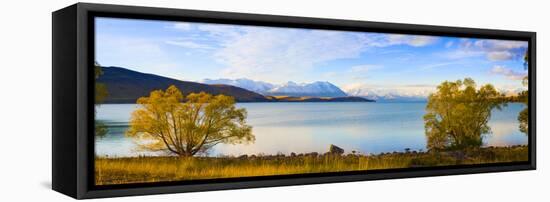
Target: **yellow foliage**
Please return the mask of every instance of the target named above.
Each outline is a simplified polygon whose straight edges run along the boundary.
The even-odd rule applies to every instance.
[[[166,151],[181,156],[192,156],[198,153],[204,153],[217,144],[222,143],[232,144],[254,142],[254,137],[251,131],[252,127],[246,124],[246,119],[247,113],[245,109],[236,109],[233,97],[222,95],[214,96],[203,92],[199,93],[192,93],[184,97],[181,91],[176,87],[172,85],[166,91],[158,90],[152,91],[148,97],[141,97],[137,101],[140,107],[133,112],[130,121],[130,126],[125,135],[137,139],[143,148],[156,151],[159,150]]]
[[[427,148],[437,150],[446,149],[462,149],[470,147],[478,147],[482,146],[483,138],[485,134],[491,133],[491,129],[488,124],[493,109],[501,109],[505,104],[500,97],[500,95],[492,85],[488,84],[477,88],[473,79],[468,78],[454,82],[445,81],[437,87],[437,91],[429,96],[426,108],[427,113],[424,117],[426,134],[428,141]]]

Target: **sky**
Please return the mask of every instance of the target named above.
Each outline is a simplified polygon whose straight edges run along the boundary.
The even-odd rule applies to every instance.
[[[244,78],[276,84],[281,84],[291,81],[299,83],[308,83],[316,81],[329,81],[345,91],[365,88],[381,91],[427,92],[433,90],[440,83],[447,80],[452,81],[468,77],[472,78],[479,84],[491,83],[501,90],[515,90],[522,89],[521,80],[527,73],[522,59],[528,45],[527,41],[516,41],[413,35],[289,28],[233,25],[147,20],[107,18],[95,18],[96,40],[96,62],[103,66],[116,66],[187,81],[199,81],[205,79],[231,79]]]

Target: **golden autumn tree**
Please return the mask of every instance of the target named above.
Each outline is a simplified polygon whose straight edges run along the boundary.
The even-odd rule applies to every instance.
[[[220,143],[234,144],[250,142],[256,140],[251,131],[252,127],[246,124],[247,113],[245,109],[237,109],[233,97],[222,95],[214,96],[203,92],[199,93],[192,93],[184,97],[181,91],[176,87],[172,85],[164,91],[160,90],[152,91],[148,97],[141,97],[137,101],[140,107],[133,112],[130,122],[130,126],[125,135],[144,141],[139,141],[143,148],[153,151],[167,151],[178,156],[187,157],[193,156],[198,153],[204,153],[214,146]]]
[[[491,129],[488,124],[491,114],[492,109],[501,109],[505,103],[500,99],[500,95],[492,85],[488,84],[477,88],[473,79],[468,78],[454,82],[445,81],[437,87],[437,91],[429,96],[424,118],[428,149],[433,150],[456,149],[462,149],[481,146],[483,138],[485,134],[491,133]]]

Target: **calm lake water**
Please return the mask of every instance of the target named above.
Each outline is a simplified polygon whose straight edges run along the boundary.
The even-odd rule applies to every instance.
[[[415,150],[426,150],[426,141],[424,130],[423,118],[426,103],[358,103],[342,102],[340,103],[238,103],[237,106],[246,108],[248,112],[247,122],[253,126],[253,133],[257,139],[254,143],[245,145],[218,145],[210,152],[210,156],[227,155],[256,154],[296,153],[317,152],[322,153],[327,152],[330,144],[334,144],[344,149],[347,153],[353,150],[363,153],[374,153],[398,151],[403,151],[406,147]],[[131,113],[137,106],[133,104],[104,104],[97,108],[97,119],[104,121],[110,131],[105,137],[96,139],[96,155],[120,156],[159,155],[139,150],[136,143],[131,139],[124,136]],[[512,103],[501,111],[494,110],[489,124],[493,133],[486,136],[485,146],[501,146],[527,144],[527,136],[519,131],[517,118],[518,114],[525,106],[519,103]]]

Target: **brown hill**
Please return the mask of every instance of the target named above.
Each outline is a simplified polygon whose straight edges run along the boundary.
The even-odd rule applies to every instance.
[[[234,86],[224,85],[210,85],[187,81],[183,81],[151,74],[143,73],[119,67],[102,67],[103,73],[96,81],[106,84],[108,95],[104,102],[105,103],[135,103],[139,97],[148,96],[151,91],[160,89],[164,90],[171,85],[175,85],[179,89],[185,94],[203,92],[215,95],[222,94],[232,96],[236,99],[237,102],[267,102],[271,101],[263,96],[263,95]]]

